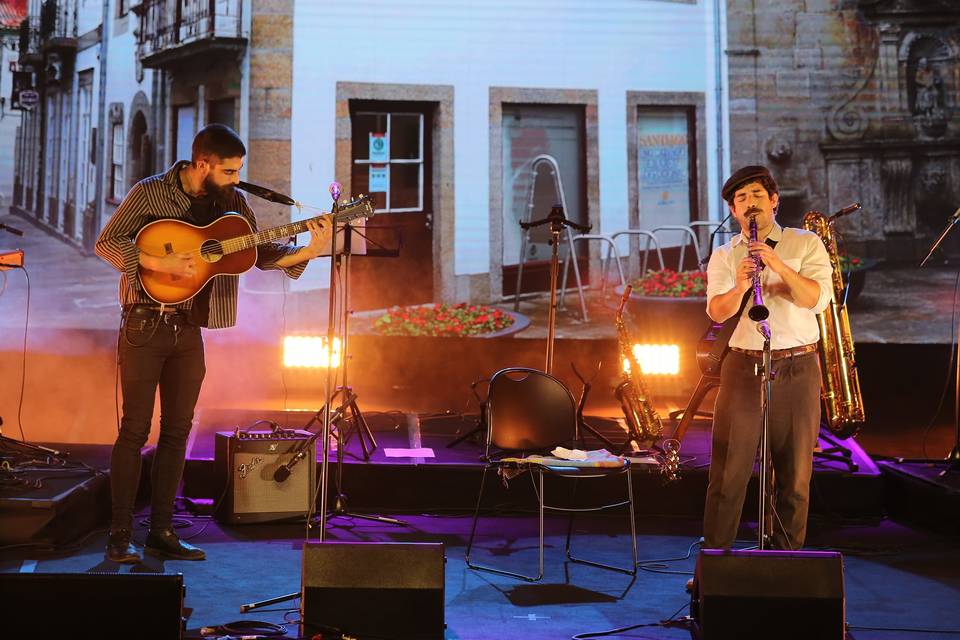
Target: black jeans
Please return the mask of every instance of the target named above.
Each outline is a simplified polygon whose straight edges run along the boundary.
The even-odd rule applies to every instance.
[[[814,449],[816,445],[820,418],[820,374],[818,356],[813,352],[773,361],[774,380],[770,410],[768,435],[774,479],[772,499],[776,520],[773,524],[773,548],[798,550],[805,541]],[[753,368],[761,360],[733,351],[723,361],[720,386],[715,405],[710,470],[704,518],[704,548],[730,548],[734,542],[759,445],[762,424],[760,379]]]
[[[158,386],[161,404],[159,440],[151,471],[151,528],[158,530],[172,526],[173,509],[184,466],[187,439],[191,428],[194,411],[205,373],[204,349],[200,328],[188,323],[183,314],[161,315],[156,311],[132,307],[121,329],[119,354],[123,405],[123,414],[119,434],[112,452],[111,467],[112,529],[132,528],[133,511],[141,472],[141,451],[150,433],[156,393]]]

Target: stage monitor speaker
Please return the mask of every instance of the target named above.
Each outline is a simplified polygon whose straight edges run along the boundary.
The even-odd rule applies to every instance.
[[[310,511],[315,488],[316,466],[316,441],[312,442],[302,458],[289,469],[289,476],[280,482],[274,477],[277,469],[291,462],[312,434],[299,430],[217,432],[215,438],[215,468],[218,485],[217,496],[223,496],[215,515],[218,521],[231,524],[265,522],[289,519],[304,518]]]
[[[438,543],[362,543],[323,542],[306,544],[303,549],[302,584],[302,604],[305,635],[334,628],[352,636],[390,638],[399,640],[442,639],[444,635],[444,546]]]
[[[704,549],[700,554],[697,561],[691,605],[695,634],[703,640],[797,639],[842,640],[845,636],[845,606],[842,555],[834,552],[732,551]]]
[[[184,622],[182,616],[184,597],[183,575],[179,574],[128,573],[0,573],[0,624],[5,638],[53,638],[86,637],[108,640],[136,638],[146,640],[175,640],[183,637]]]

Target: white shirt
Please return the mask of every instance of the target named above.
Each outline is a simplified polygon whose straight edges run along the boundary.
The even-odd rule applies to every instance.
[[[803,276],[816,281],[821,289],[816,305],[811,309],[803,308],[795,304],[780,276],[767,267],[761,273],[761,288],[764,305],[771,311],[768,320],[771,331],[771,348],[775,350],[797,347],[818,342],[820,337],[816,314],[824,310],[833,298],[832,271],[828,253],[821,239],[814,232],[793,228],[783,228],[775,222],[768,238],[777,242],[774,251],[783,262]],[[718,295],[726,293],[734,287],[737,266],[748,253],[749,237],[741,233],[713,252],[708,267],[707,301]],[[751,289],[750,297],[730,340],[730,346],[746,349],[758,350],[763,348],[763,337],[757,329],[757,324],[746,316],[753,303]]]

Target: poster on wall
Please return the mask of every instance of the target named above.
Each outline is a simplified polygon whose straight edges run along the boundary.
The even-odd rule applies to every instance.
[[[389,159],[389,143],[385,133],[370,132],[369,137],[369,149],[368,153],[370,162],[387,162]]]
[[[368,189],[370,193],[387,192],[389,183],[389,165],[383,164],[371,164],[369,167],[369,185]]]
[[[687,118],[685,112],[669,112],[643,113],[638,119],[638,166],[640,227],[647,230],[666,225],[684,225],[690,222],[689,170]]]

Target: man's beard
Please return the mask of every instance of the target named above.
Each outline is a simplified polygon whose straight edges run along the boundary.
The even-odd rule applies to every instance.
[[[202,188],[207,195],[215,200],[222,202],[230,198],[234,192],[234,188],[232,184],[222,185],[224,186],[217,185],[212,179],[209,174],[203,181]]]

